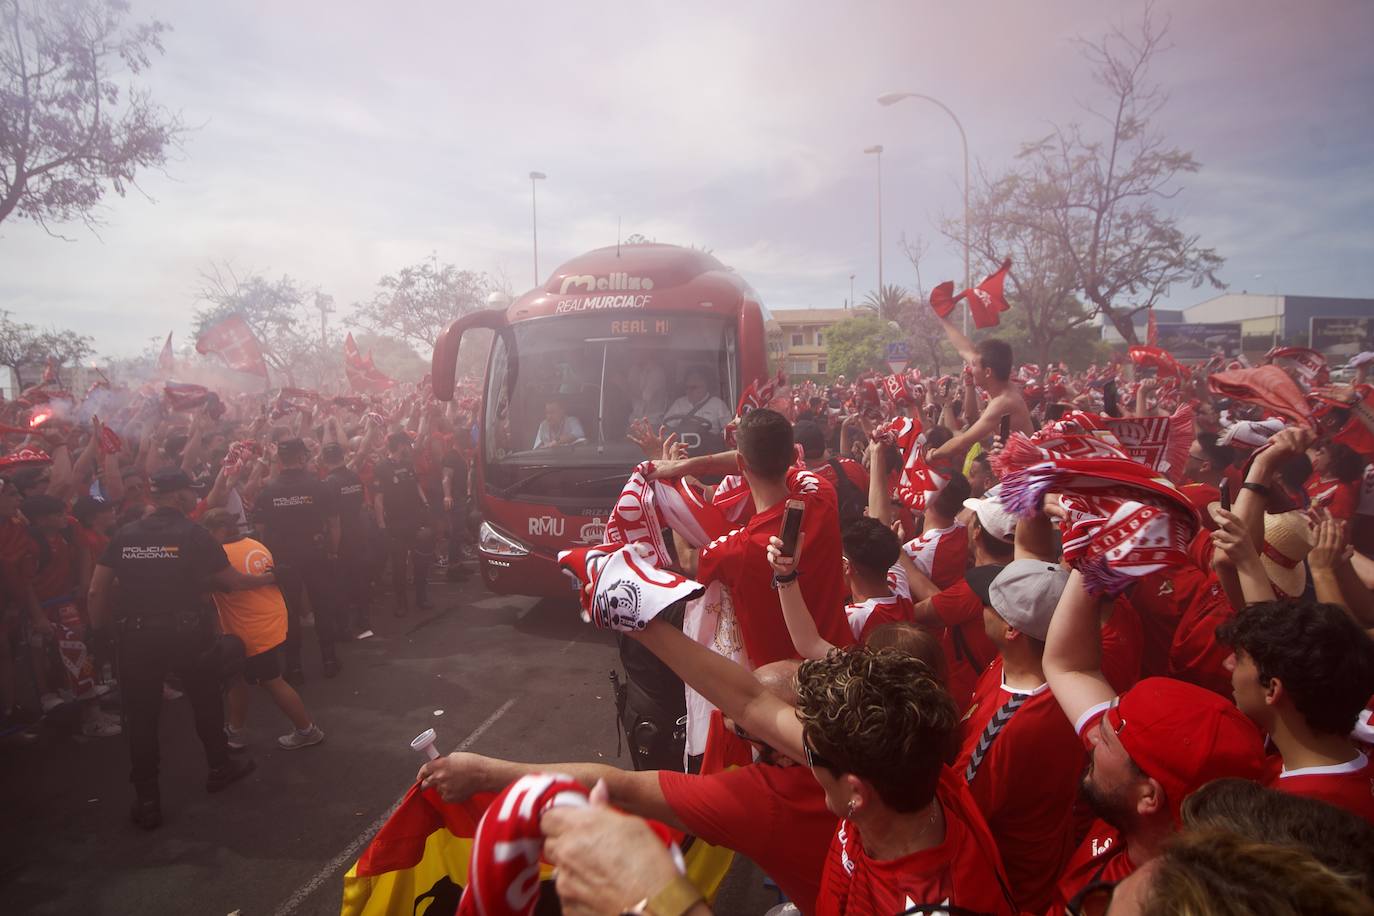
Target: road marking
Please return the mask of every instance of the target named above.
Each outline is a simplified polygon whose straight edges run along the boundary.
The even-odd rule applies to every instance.
[[[296,890],[275,912],[274,916],[290,916],[314,893],[339,870],[350,866],[362,849],[397,809],[405,796],[403,794],[342,851],[331,860],[305,884]],[[470,747],[516,703],[516,698],[512,697],[505,702],[458,744],[455,751],[465,751]]]

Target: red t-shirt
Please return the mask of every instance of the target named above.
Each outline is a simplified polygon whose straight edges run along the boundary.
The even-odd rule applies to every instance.
[[[817,916],[890,916],[918,904],[954,905],[981,913],[1012,914],[1017,912],[1006,891],[1005,880],[996,847],[960,776],[945,767],[936,794],[944,812],[945,838],[938,846],[892,860],[874,860],[864,850],[857,826],[841,819],[826,857],[816,909]]]
[[[1334,805],[1364,818],[1367,822],[1374,823],[1374,769],[1365,753],[1359,753],[1354,760],[1342,764],[1303,768],[1289,771],[1283,769],[1281,758],[1271,758],[1264,781],[1267,786],[1291,794],[1319,800]]]
[[[1119,597],[1113,604],[1111,614],[1101,627],[1101,669],[1108,682],[1119,695],[1131,688],[1140,678],[1143,647],[1142,625],[1138,613],[1128,601]]]
[[[997,654],[983,627],[983,604],[962,576],[955,584],[931,597],[932,608],[946,626],[941,639],[949,671],[949,692],[961,712],[969,707],[975,684],[988,664]]]
[[[1042,912],[1052,903],[1057,878],[1073,851],[1075,837],[1072,813],[1086,756],[1084,748],[1046,683],[1032,693],[1005,687],[1000,656],[985,670],[974,691],[973,702],[961,725],[961,749],[953,770],[967,779],[967,771],[989,722],[1014,696],[1026,696],[987,747],[968,789],[987,823],[1006,867],[1009,887],[1020,910]]]
[[[1313,508],[1327,508],[1334,519],[1348,521],[1354,516],[1359,501],[1360,489],[1358,484],[1341,482],[1332,478],[1324,478],[1314,472],[1303,487]]]
[[[747,656],[755,668],[774,661],[799,657],[785,624],[777,592],[771,587],[772,572],[765,555],[768,539],[779,534],[786,500],[755,514],[747,523],[703,547],[698,556],[698,579],[702,582],[719,581],[729,590]],[[802,499],[806,506],[801,529],[805,536],[800,563],[800,588],[822,638],[840,647],[854,642],[844,612],[846,590],[841,565],[841,545],[836,498],[832,486],[810,471],[792,468],[787,473],[788,498]]]
[[[860,490],[866,503],[868,497],[869,483],[869,475],[867,471],[860,463],[848,458],[841,457],[837,459],[847,478]],[[837,485],[837,481],[834,470],[828,461],[813,469],[813,473],[830,483],[833,487]]]
[[[942,529],[930,529],[905,544],[903,548],[916,566],[940,589],[947,589],[962,579],[968,565],[968,548],[967,527],[957,523]]]
[[[802,766],[781,767],[755,764],[705,776],[659,770],[659,785],[669,806],[692,834],[711,844],[732,849],[753,860],[806,915],[816,911],[817,892],[837,818],[826,807],[824,792],[809,768]]]
[[[873,630],[887,623],[898,622],[911,622],[913,618],[913,604],[908,596],[897,592],[890,596],[869,599],[861,603],[846,605],[845,612],[851,631],[856,641],[864,644]]]
[[[1094,821],[1085,838],[1071,857],[1057,883],[1054,903],[1047,912],[1053,916],[1068,913],[1067,904],[1078,902],[1074,899],[1091,885],[1100,882],[1113,884],[1121,881],[1134,872],[1135,866],[1127,852],[1127,846],[1116,829],[1099,819]]]
[[[1138,612],[1144,641],[1140,677],[1172,676],[1230,696],[1230,678],[1223,665],[1231,650],[1215,640],[1215,628],[1234,614],[1214,571],[1190,564],[1172,567],[1142,578],[1123,595]],[[1190,553],[1201,555],[1211,539],[1198,537],[1190,547]]]
[[[76,555],[72,545],[62,533],[45,534],[35,533],[32,545],[33,588],[40,603],[63,597],[75,597],[76,577]],[[46,557],[41,557],[44,552],[41,544],[36,540],[38,536],[45,538],[47,543]]]

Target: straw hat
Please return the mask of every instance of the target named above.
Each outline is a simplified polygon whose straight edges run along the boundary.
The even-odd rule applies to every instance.
[[[1264,515],[1264,545],[1260,558],[1271,582],[1288,597],[1297,598],[1305,591],[1307,578],[1304,560],[1314,545],[1315,537],[1308,519],[1300,510]]]

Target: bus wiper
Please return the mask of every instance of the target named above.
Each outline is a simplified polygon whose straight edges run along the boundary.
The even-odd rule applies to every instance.
[[[505,498],[514,494],[532,482],[562,468],[555,466],[543,466],[535,469],[530,473],[497,492],[497,498]]]
[[[572,486],[578,489],[605,483],[618,482],[622,483],[627,480],[629,476],[629,472],[625,472],[606,476],[577,481]]]

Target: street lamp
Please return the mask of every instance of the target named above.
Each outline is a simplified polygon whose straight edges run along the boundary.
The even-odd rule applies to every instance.
[[[875,154],[877,158],[877,230],[878,260],[878,296],[880,301],[883,293],[883,251],[882,232],[883,226],[882,215],[881,157],[884,147],[880,144],[864,148],[864,154]]]
[[[850,288],[850,296],[848,302],[848,308],[855,308],[854,295],[854,286],[855,274],[851,273],[849,276]]]
[[[543,172],[531,171],[529,177],[531,181],[532,203],[533,262],[534,266],[534,285],[539,286],[537,230],[537,206],[536,181],[548,178]]]
[[[908,98],[920,99],[936,105],[950,116],[959,132],[963,153],[964,254],[965,266],[965,289],[971,288],[969,202],[969,156],[966,134],[960,121],[951,109],[939,100],[927,95],[911,92],[889,92],[879,96],[877,100],[880,105],[890,106]],[[964,310],[964,333],[968,334],[968,309]]]

